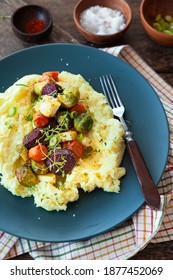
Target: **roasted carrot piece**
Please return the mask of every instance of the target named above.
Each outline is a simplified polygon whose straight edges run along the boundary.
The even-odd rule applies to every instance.
[[[85,106],[81,103],[80,102],[78,103],[69,109],[69,112],[74,112],[75,111],[79,114],[87,112],[86,111],[86,110]]]
[[[76,157],[78,159],[83,157],[84,151],[84,145],[80,142],[77,140],[72,140],[74,141],[69,141],[65,143],[63,147],[72,151]]]
[[[57,71],[52,71],[48,72],[43,72],[42,75],[42,80],[46,80],[48,82],[52,80],[50,79],[56,80],[54,81],[58,81],[58,76],[59,72]]]
[[[41,144],[37,144],[39,145],[32,147],[29,151],[29,155],[28,153],[29,158],[39,162],[44,160],[46,157],[48,153],[48,151],[47,147]]]
[[[43,115],[43,113],[42,115],[40,111],[37,111],[33,116],[33,120],[36,126],[39,127],[45,127],[49,122],[49,118]]]

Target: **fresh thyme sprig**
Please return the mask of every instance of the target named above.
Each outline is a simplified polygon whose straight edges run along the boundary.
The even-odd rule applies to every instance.
[[[50,170],[54,168],[55,167],[57,168],[57,172],[56,173],[60,172],[62,177],[65,177],[65,173],[63,169],[63,168],[67,161],[64,155],[61,155],[60,157],[60,161],[57,161],[56,158],[56,150],[61,148],[60,141],[60,132],[61,132],[65,129],[63,128],[66,122],[66,120],[65,116],[59,124],[57,122],[57,126],[52,128],[51,128],[49,124],[47,127],[40,130],[42,134],[42,135],[37,141],[38,144],[42,144],[41,143],[44,138],[44,141],[49,142],[49,151],[47,155],[42,151],[45,156],[45,159],[49,159],[50,163],[49,168]],[[55,137],[57,141],[54,142],[56,143],[51,143],[52,145],[51,144],[50,146],[50,142],[53,137]],[[52,153],[54,153],[54,157],[53,159],[50,157]]]
[[[52,149],[60,147],[60,133],[65,130],[64,129],[65,126],[67,130],[68,129],[67,126],[66,119],[69,114],[67,110],[67,114],[64,115],[62,119],[61,117],[61,122],[59,124],[57,123],[56,127],[51,128],[49,124],[47,127],[40,130],[42,134],[41,138],[38,139],[38,144],[43,138],[46,142],[50,142],[51,139],[53,140],[51,144],[50,146],[49,144],[49,148]],[[56,140],[58,141],[53,141]],[[54,139],[52,139],[53,137]]]

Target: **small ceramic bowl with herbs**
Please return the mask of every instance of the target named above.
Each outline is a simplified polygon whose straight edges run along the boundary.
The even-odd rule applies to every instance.
[[[151,39],[161,45],[169,46],[173,46],[173,1],[171,0],[143,0],[140,6],[140,15],[142,24],[145,30]]]
[[[77,28],[79,32],[86,40],[95,44],[103,45],[115,43],[119,40],[122,35],[126,32],[130,25],[132,18],[132,14],[131,9],[127,2],[123,0],[80,0],[76,5],[73,12],[73,18]]]
[[[45,39],[45,37],[49,35],[52,30],[53,22],[52,16],[51,15],[49,11],[44,7],[37,5],[26,5],[21,7],[14,11],[12,15],[11,20],[12,29],[17,36],[21,39],[25,41],[32,42],[38,42],[44,39]]]

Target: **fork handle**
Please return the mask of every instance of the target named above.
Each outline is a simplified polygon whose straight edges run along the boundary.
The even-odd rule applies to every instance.
[[[137,144],[136,141],[131,138],[131,140],[126,139],[127,141],[127,148],[131,159],[138,178],[140,184],[146,201],[150,208],[154,209],[158,209],[160,205],[160,196],[157,188],[151,176],[143,157]]]

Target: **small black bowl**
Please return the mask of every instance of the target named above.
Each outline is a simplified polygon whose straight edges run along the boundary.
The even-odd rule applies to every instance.
[[[37,5],[27,5],[21,7],[14,11],[12,15],[11,20],[12,29],[17,36],[21,39],[25,41],[32,42],[38,42],[42,40],[47,36],[49,35],[52,30],[53,24],[53,20],[51,15],[49,11],[45,8],[41,6]],[[36,20],[36,25],[39,22],[44,24],[43,28],[39,31],[36,33],[30,33],[27,29],[28,24]]]

